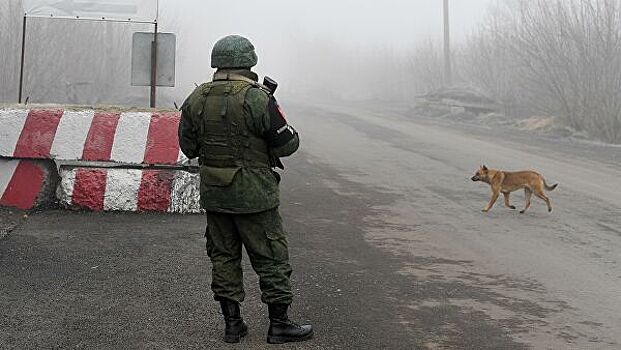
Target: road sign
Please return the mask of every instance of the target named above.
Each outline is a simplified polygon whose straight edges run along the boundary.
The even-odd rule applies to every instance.
[[[132,47],[131,74],[131,85],[136,86],[151,86],[152,48],[155,33],[145,32],[137,32],[133,34]],[[175,87],[175,64],[176,36],[172,33],[158,33],[157,35],[156,86]]]
[[[64,18],[79,19],[103,20],[153,23],[157,21],[158,0],[23,0],[24,14],[28,17]]]

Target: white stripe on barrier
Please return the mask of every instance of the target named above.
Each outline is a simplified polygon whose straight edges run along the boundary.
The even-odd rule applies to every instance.
[[[5,155],[13,155],[15,149],[28,115],[29,111],[27,110],[0,110],[0,125],[2,126],[0,129],[0,154]]]
[[[179,148],[179,154],[177,159],[177,163],[180,164],[184,164],[188,159],[183,152]]]
[[[112,148],[111,159],[112,161],[132,163],[143,163],[148,133],[151,117],[151,113],[126,112],[121,114],[118,124],[116,133]]]
[[[85,143],[94,115],[94,111],[90,110],[76,112],[74,111],[65,111],[60,121],[51,150],[52,157],[67,160],[71,160],[80,159],[82,155]]]
[[[142,176],[142,171],[133,169],[119,169],[107,173],[106,190],[104,198],[104,210],[111,211],[136,211],[137,209],[138,192],[141,184]]]
[[[57,197],[62,206],[73,206],[92,210],[121,211],[129,211],[146,210],[138,207],[141,196],[140,188],[143,183],[145,171],[135,169],[107,169],[105,178],[98,176],[88,176],[80,178],[81,184],[76,187],[76,174],[85,168],[77,169],[68,169],[61,167],[60,172],[61,181],[57,190]],[[173,171],[174,175],[171,185],[169,201],[165,207],[158,206],[157,211],[166,211],[172,213],[202,213],[199,200],[200,194],[200,186],[199,175],[182,171]],[[91,185],[100,189],[105,185],[104,198],[92,198]],[[103,200],[103,208],[99,207],[101,200]],[[76,196],[81,197],[76,204]],[[99,190],[95,190],[96,195],[100,194]],[[169,192],[162,187],[163,192]],[[84,191],[79,194],[75,191]]]
[[[176,171],[174,179],[173,178],[169,207],[168,212],[175,213],[197,213],[201,212],[199,197],[200,197],[200,184],[199,175],[183,171]]]
[[[74,189],[77,170],[76,169],[68,170],[61,168],[59,173],[61,180],[61,182],[57,188],[56,193],[57,197],[61,203],[66,203],[71,204]]]
[[[6,189],[12,178],[16,168],[19,164],[20,160],[12,159],[10,160],[0,160],[0,198],[2,197]]]

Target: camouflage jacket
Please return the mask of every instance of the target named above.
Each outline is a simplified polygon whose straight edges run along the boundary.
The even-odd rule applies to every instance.
[[[278,159],[292,154],[299,148],[299,138],[297,132],[286,121],[274,97],[260,85],[256,83],[257,75],[249,70],[220,70],[216,73],[222,73],[245,77],[249,86],[243,99],[242,118],[245,122],[246,129],[259,139],[265,140],[271,163],[263,166],[246,166],[242,164],[221,166],[204,161],[201,156],[208,158],[202,152],[205,130],[205,118],[204,113],[211,83],[202,84],[187,98],[181,109],[182,113],[179,128],[179,141],[182,152],[190,159],[199,157],[201,180],[201,206],[208,211],[243,214],[261,212],[279,206],[279,176],[271,168],[279,163]]]

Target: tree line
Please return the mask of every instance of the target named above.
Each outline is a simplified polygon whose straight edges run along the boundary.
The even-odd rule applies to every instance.
[[[513,117],[537,115],[554,116],[570,127],[587,133],[606,142],[621,143],[621,0],[501,0],[492,6],[484,20],[463,42],[455,44],[453,54],[455,84],[476,88],[498,101],[504,113]],[[282,80],[282,94],[287,92],[312,100],[315,95],[360,100],[399,101],[409,103],[419,96],[443,86],[442,42],[433,40],[421,40],[418,46],[410,49],[383,47],[356,47],[327,38],[297,38],[279,53],[272,53],[271,59],[279,58],[278,71],[269,72]],[[34,19],[28,23],[25,93],[34,102],[148,105],[148,88],[129,86],[131,32],[151,30],[134,24],[121,25],[57,20]],[[2,48],[0,79],[0,101],[16,101],[21,37],[21,7],[18,1],[1,1],[0,6],[0,44]],[[165,90],[161,97],[171,105],[173,100],[181,101],[191,87],[190,82],[179,82],[180,89]],[[192,72],[193,79],[203,79],[207,72]],[[178,48],[178,56],[193,55]],[[199,38],[187,38],[199,42]]]
[[[587,133],[606,142],[621,143],[621,2],[617,0],[515,0],[500,2],[491,9],[485,21],[471,35],[455,54],[459,82],[479,88],[501,103],[506,114],[517,117],[533,115],[545,115],[558,117],[568,126]],[[439,81],[433,81],[428,88],[433,88]]]
[[[553,116],[569,127],[609,143],[621,143],[621,0],[501,0],[492,5],[484,19],[463,42],[453,45],[453,84],[470,87],[480,91],[497,101],[505,114],[512,117]],[[401,52],[385,48],[375,49],[379,54],[361,53],[333,45],[323,52],[339,52],[333,56],[323,56],[320,62],[310,59],[317,65],[328,67],[325,77],[336,83],[336,91],[344,91],[355,97],[364,98],[372,97],[410,102],[417,96],[421,96],[444,86],[442,42],[438,40],[422,40],[418,46],[409,51]],[[313,57],[309,51],[304,56]]]

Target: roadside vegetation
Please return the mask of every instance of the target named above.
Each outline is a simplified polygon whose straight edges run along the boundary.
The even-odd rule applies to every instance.
[[[463,58],[463,78],[482,88],[494,98],[501,101],[507,115],[543,114],[558,117],[569,126],[611,143],[621,143],[621,3],[617,0],[537,0],[533,1],[520,1],[500,7],[491,13],[486,23],[475,32],[461,54]]]
[[[494,112],[518,121],[530,118],[549,121],[583,136],[611,143],[621,143],[621,0],[498,0],[490,8],[483,21],[462,41],[453,43],[453,87],[466,88],[494,100],[498,108]],[[333,98],[354,101],[375,101],[386,104],[394,102],[412,104],[419,98],[444,88],[442,42],[440,38],[418,38],[416,47],[387,47],[339,42],[332,38],[312,35],[312,27],[311,32],[292,35],[290,41],[279,43],[281,50],[263,48],[258,51],[269,56],[267,70],[259,73],[274,76],[283,87],[279,94],[285,102],[289,94],[310,102]],[[34,103],[148,105],[148,87],[129,87],[129,56],[132,32],[150,29],[136,24],[117,26],[107,23],[81,23],[35,19],[29,23],[25,84],[25,95]],[[0,72],[0,102],[14,103],[17,96],[21,19],[19,1],[0,2],[0,47],[8,48],[0,57],[3,68]],[[179,43],[192,42],[194,46],[178,47],[179,70],[177,88],[160,90],[158,105],[172,107],[174,101],[181,102],[196,83],[209,78],[208,64],[195,65],[205,57],[192,58],[197,45],[210,45],[199,38],[185,38],[181,27]]]
[[[503,113],[511,117],[527,118],[533,116],[552,117],[570,128],[609,143],[621,143],[621,2],[617,0],[519,0],[500,2],[491,10],[486,19],[458,49],[455,55],[457,82],[478,89],[499,103]],[[432,90],[441,84],[442,60],[437,61],[436,54],[426,56],[421,54],[430,49],[423,47],[418,50],[416,57],[430,57],[425,61],[417,61],[423,65],[412,72],[418,82],[427,82],[427,86],[421,86],[422,90]]]
[[[491,6],[485,18],[467,38],[465,42],[453,43],[453,85],[495,100],[499,108],[496,112],[513,119],[553,120],[557,127],[569,130],[576,134],[610,143],[621,143],[621,0],[501,0]],[[334,91],[344,98],[392,100],[412,103],[417,97],[429,95],[444,89],[442,40],[427,39],[411,50],[399,51],[388,48],[351,50],[335,43],[323,46],[328,54],[318,59],[313,53],[314,45],[308,45],[307,51],[301,50],[297,60],[311,67],[308,72],[322,71],[319,81],[329,81]],[[316,88],[325,90],[325,86]]]

